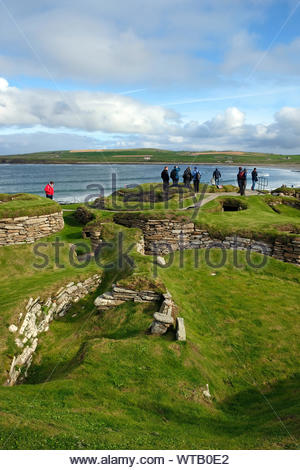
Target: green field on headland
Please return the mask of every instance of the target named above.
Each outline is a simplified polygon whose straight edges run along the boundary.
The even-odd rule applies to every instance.
[[[32,153],[20,155],[4,155],[0,156],[0,163],[38,163],[51,164],[67,163],[71,164],[98,163],[140,163],[144,164],[159,163],[184,163],[188,164],[192,163],[227,164],[234,164],[279,165],[300,165],[300,155],[290,155],[272,154],[256,152],[220,151],[194,152],[188,151],[176,151],[147,148],[139,149],[120,149],[96,151],[55,151]]]
[[[221,195],[198,209],[180,210],[178,194],[171,197],[172,207],[163,208],[164,201],[156,201],[150,208],[147,190],[143,192],[146,206],[140,211],[129,212],[123,197],[130,191],[118,192],[119,212],[113,210],[111,196],[106,201],[110,210],[87,208],[94,217],[89,226],[103,224],[101,238],[109,245],[102,251],[101,267],[93,258],[79,269],[70,262],[70,244],[82,243],[90,251],[90,240],[81,238],[84,225],[75,216],[76,205],[64,206],[65,228],[60,232],[40,241],[47,244],[41,250],[48,258],[48,264],[43,268],[34,267],[39,260],[32,245],[9,246],[0,248],[0,342],[1,384],[5,382],[13,355],[18,353],[9,325],[18,322],[19,314],[30,296],[45,298],[70,281],[79,281],[95,273],[102,274],[102,282],[97,291],[74,304],[64,317],[53,320],[47,333],[43,332],[25,383],[12,387],[0,387],[0,449],[297,449],[300,435],[299,420],[299,344],[298,307],[300,302],[299,267],[270,258],[258,269],[263,255],[251,253],[252,267],[244,252],[226,250],[226,259],[222,267],[216,267],[220,258],[219,249],[210,250],[211,265],[206,262],[205,250],[188,250],[183,253],[176,252],[172,263],[165,267],[154,267],[152,256],[137,253],[134,243],[141,238],[141,230],[117,224],[122,217],[154,218],[165,217],[192,220],[214,234],[240,233],[265,237],[299,237],[299,214],[297,199],[260,195],[244,197]],[[184,343],[176,342],[173,330],[159,338],[146,334],[158,305],[154,303],[136,303],[129,301],[115,308],[99,313],[93,303],[95,297],[109,290],[117,279],[129,284],[136,282],[154,282],[169,290],[185,322],[188,340]],[[128,248],[135,265],[118,265],[120,232],[124,251]],[[224,200],[233,205],[238,201],[243,205],[242,211],[222,211]],[[58,263],[55,245],[57,238],[62,244]],[[201,391],[209,384],[211,399],[206,399]],[[196,202],[192,194],[186,193],[187,202]],[[160,198],[161,190],[157,189],[156,196]],[[114,265],[108,269],[103,268],[109,263]],[[136,197],[137,189],[131,191]]]

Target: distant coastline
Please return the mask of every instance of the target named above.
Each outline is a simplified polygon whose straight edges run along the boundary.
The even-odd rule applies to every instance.
[[[191,161],[193,162],[185,161],[175,161],[171,162],[163,161],[160,162],[156,161],[148,162],[150,161],[128,161],[124,162],[116,161],[109,161],[93,162],[89,161],[85,162],[69,162],[61,161],[63,162],[51,161],[32,161],[28,162],[20,161],[16,161],[6,162],[0,161],[0,165],[8,164],[11,165],[38,165],[36,164],[45,165],[97,165],[132,165],[136,164],[143,165],[166,165],[170,166],[175,163],[179,165],[208,165],[210,166],[214,164],[218,166],[222,166],[235,167],[240,165],[244,166],[268,167],[277,168],[288,169],[300,172],[300,160],[298,164],[294,162],[288,163],[289,162],[283,163],[272,163],[266,162],[262,163],[250,162],[238,162],[234,163],[222,162],[213,162]]]
[[[210,150],[198,152],[192,151],[182,151],[166,150],[147,148],[140,149],[120,149],[84,150],[80,151],[76,150],[66,150],[39,152],[24,154],[4,155],[0,156],[0,164],[49,164],[60,165],[64,164],[79,165],[111,165],[115,164],[120,165],[130,165],[134,164],[145,165],[172,165],[176,164],[185,165],[200,165],[233,166],[266,166],[280,168],[300,169],[300,155],[287,155],[268,153],[235,151],[231,150],[224,150],[220,151]]]

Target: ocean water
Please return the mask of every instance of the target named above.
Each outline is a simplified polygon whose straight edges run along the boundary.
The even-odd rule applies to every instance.
[[[100,194],[108,195],[116,189],[129,185],[136,185],[149,182],[161,182],[160,176],[162,165],[151,164],[147,165],[135,164],[126,165],[122,164],[98,164],[78,165],[62,164],[58,165],[50,164],[0,164],[0,193],[6,193],[27,192],[44,196],[43,188],[52,179],[55,183],[55,200],[69,202],[77,202],[95,198]],[[266,177],[267,189],[273,189],[283,184],[300,187],[300,172],[292,169],[266,168],[258,168],[258,175]],[[231,166],[219,166],[222,176],[222,184],[236,184],[237,167]],[[210,165],[198,165],[201,175],[201,182],[209,182],[215,167]],[[248,166],[248,189],[251,185],[251,172],[253,167]],[[187,165],[181,165],[181,175],[182,175]],[[169,170],[173,167],[169,165]]]

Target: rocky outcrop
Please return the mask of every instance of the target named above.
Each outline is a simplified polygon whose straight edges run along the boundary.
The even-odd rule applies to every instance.
[[[11,386],[23,380],[27,375],[28,370],[31,364],[33,355],[38,345],[39,337],[40,334],[48,331],[49,325],[55,317],[63,317],[71,306],[90,293],[96,290],[101,280],[100,276],[96,274],[90,278],[78,283],[71,282],[58,290],[54,296],[50,297],[45,301],[41,300],[39,297],[35,299],[30,298],[25,308],[24,313],[19,313],[19,326],[14,325],[10,325],[9,330],[15,337],[15,344],[21,352],[14,356],[10,369],[8,379],[6,385]]]
[[[32,243],[38,239],[59,231],[64,227],[62,212],[59,212],[51,214],[38,216],[25,216],[21,217],[0,219],[0,246],[16,244]]]

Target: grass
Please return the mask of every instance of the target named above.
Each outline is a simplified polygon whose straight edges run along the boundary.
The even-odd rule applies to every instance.
[[[56,202],[46,198],[41,197],[36,195],[24,193],[17,194],[0,194],[0,219],[5,218],[19,217],[28,216],[37,216],[50,214],[58,212],[61,212],[61,206]]]
[[[0,247],[0,271],[2,283],[0,293],[0,348],[2,384],[14,350],[12,336],[7,326],[14,321],[28,296],[46,296],[71,280],[79,280],[101,270],[103,281],[98,291],[73,306],[66,316],[52,323],[49,331],[42,336],[26,383],[12,388],[0,387],[0,448],[9,449],[296,449],[299,436],[299,335],[297,307],[300,301],[299,268],[270,258],[260,269],[248,265],[244,251],[237,254],[227,251],[224,266],[216,267],[220,259],[219,250],[210,250],[208,263],[206,251],[185,251],[183,257],[177,252],[171,265],[159,269],[155,279],[152,258],[129,251],[135,262],[134,269],[124,262],[121,269],[117,262],[118,233],[122,232],[125,252],[140,236],[140,231],[116,225],[112,222],[113,212],[95,211],[106,222],[103,234],[105,240],[114,243],[103,252],[102,264],[116,262],[110,270],[101,268],[94,262],[80,269],[70,265],[68,248],[70,243],[89,243],[81,238],[82,226],[75,220],[73,212],[65,212],[65,226],[62,232],[43,241],[49,244],[40,250],[49,256],[49,265],[42,269],[34,268],[33,263],[41,260],[34,255],[33,246]],[[185,321],[188,342],[181,344],[174,341],[174,330],[159,338],[148,336],[147,330],[159,305],[127,303],[99,315],[93,304],[95,296],[107,291],[116,279],[127,286],[154,285],[170,291]],[[244,227],[248,230],[294,220],[298,210],[279,204],[280,213],[274,212],[264,201],[263,196],[246,199],[248,210],[236,212],[217,212],[221,202],[214,201],[199,213],[199,222],[226,230]],[[53,241],[57,238],[65,244],[61,249],[60,262],[65,268],[55,266]],[[208,382],[213,400],[205,400],[201,391]],[[262,256],[253,252],[252,265],[260,264]]]
[[[152,219],[167,218],[194,222],[200,228],[208,230],[211,235],[221,239],[229,235],[238,234],[242,236],[257,239],[264,239],[271,242],[278,237],[288,240],[299,235],[300,231],[300,214],[299,209],[286,204],[300,205],[296,198],[288,197],[278,197],[270,195],[262,195],[246,197],[221,195],[201,207],[184,210],[179,210],[194,205],[201,200],[201,195],[194,196],[185,188],[180,188],[181,193],[171,192],[169,200],[161,202],[149,201],[149,193],[159,201],[163,196],[162,185],[154,185],[152,190],[150,183],[136,188],[117,191],[115,200],[112,196],[105,198],[105,207],[115,212],[110,217],[107,211],[94,211],[97,219],[89,225],[100,223],[107,218],[111,217],[118,223],[128,219],[128,214],[131,219]],[[222,212],[224,202],[228,205],[240,205],[244,210],[229,212],[231,211]],[[206,189],[204,200],[215,190],[214,185]],[[231,192],[233,187],[229,186],[226,191]],[[128,200],[128,196],[139,201]]]
[[[147,183],[139,185],[135,188],[125,188],[117,191],[103,200],[102,204],[106,210],[112,210],[116,211],[123,210],[133,211],[140,210],[171,210],[182,209],[192,205],[199,200],[200,195],[203,191],[204,197],[211,193],[237,191],[237,187],[230,185],[225,185],[219,190],[216,186],[200,184],[199,187],[200,194],[195,195],[191,188],[187,188],[181,183],[177,186],[170,185],[167,198],[163,191],[163,185],[160,183]]]
[[[208,203],[199,211],[194,213],[194,219],[196,224],[200,227],[208,229],[212,235],[223,238],[227,235],[235,234],[256,239],[263,239],[271,241],[278,237],[287,238],[293,237],[300,233],[300,213],[298,209],[281,204],[276,207],[279,212],[275,212],[269,205],[269,196],[266,201],[264,196],[252,196],[248,198],[232,197],[228,197],[225,199],[242,201],[247,206],[246,210],[230,212],[221,212],[224,197],[218,198]],[[281,230],[285,226],[293,226],[293,230],[294,234],[289,234],[289,231]]]
[[[300,301],[298,268],[271,260],[263,269],[257,270],[247,267],[243,253],[237,259],[244,267],[236,269],[230,254],[225,266],[217,270],[200,263],[198,268],[194,267],[193,252],[186,252],[184,268],[180,268],[178,254],[172,267],[159,270],[159,275],[171,292],[185,319],[188,337],[187,344],[176,344],[173,332],[159,339],[145,334],[157,306],[129,302],[99,315],[93,306],[93,295],[72,308],[64,318],[52,323],[50,331],[43,336],[26,384],[9,389],[1,388],[0,446],[4,448],[97,449],[187,449],[212,448],[283,449],[296,448],[295,440],[300,436],[296,417],[299,412],[297,362],[299,340],[295,323],[297,315],[295,305]],[[210,403],[204,399],[201,390],[208,382],[213,399]],[[217,260],[218,252],[212,252],[212,262]]]
[[[216,154],[206,153],[199,155],[194,155],[195,152],[185,151],[176,151],[156,149],[143,148],[141,149],[125,149],[106,150],[102,152],[84,152],[54,151],[42,152],[18,155],[12,155],[0,156],[0,163],[104,163],[170,163],[176,163],[197,164],[195,163],[228,164],[242,165],[249,164],[277,164],[292,165],[299,164],[300,160],[300,155],[290,155],[272,154],[253,152],[244,152],[240,155],[225,153],[221,151]],[[151,160],[144,161],[143,155],[151,155]]]

